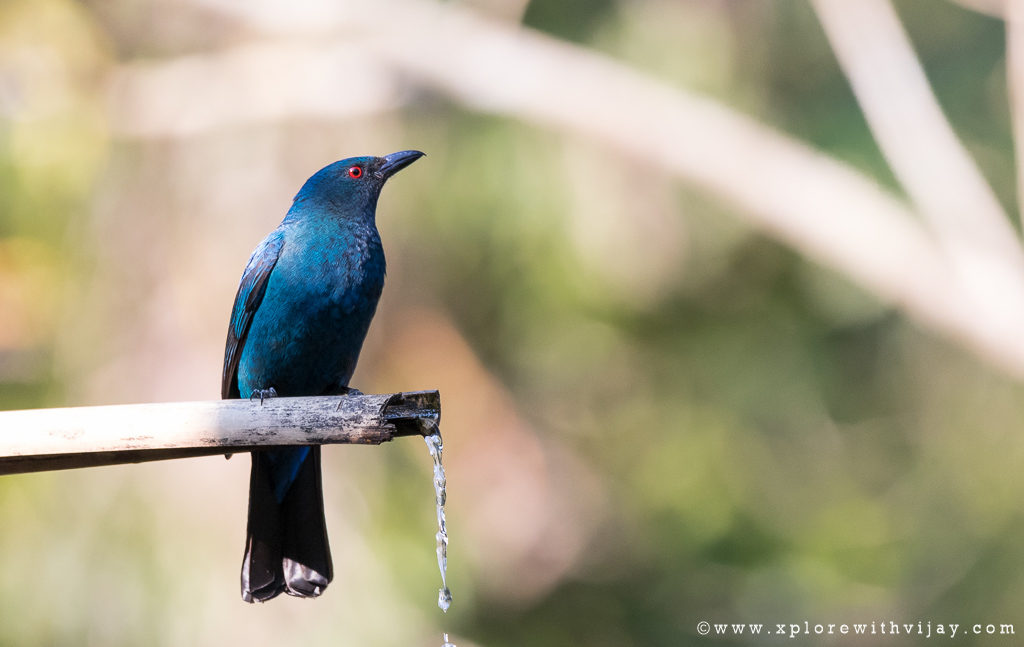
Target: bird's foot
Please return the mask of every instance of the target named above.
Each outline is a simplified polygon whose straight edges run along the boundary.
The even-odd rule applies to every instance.
[[[250,395],[249,400],[251,401],[257,397],[259,398],[261,406],[263,403],[265,398],[271,398],[279,396],[273,386],[267,389],[254,389]]]
[[[355,388],[346,386],[345,387],[341,387],[340,392],[336,395],[345,396],[359,396],[364,395],[361,391]],[[340,410],[343,402],[343,400],[337,404],[337,410]]]

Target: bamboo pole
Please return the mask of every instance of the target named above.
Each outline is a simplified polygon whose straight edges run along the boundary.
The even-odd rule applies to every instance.
[[[43,409],[0,412],[0,475],[243,452],[275,446],[319,444],[380,444],[399,436],[427,435],[436,430],[440,416],[440,396],[437,390],[391,394],[273,398],[264,401],[228,400]]]

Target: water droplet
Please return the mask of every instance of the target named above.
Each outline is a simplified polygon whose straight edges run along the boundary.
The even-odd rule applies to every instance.
[[[443,636],[444,644],[440,647],[455,647],[457,646],[453,643],[449,642],[449,638],[447,633],[446,632]]]

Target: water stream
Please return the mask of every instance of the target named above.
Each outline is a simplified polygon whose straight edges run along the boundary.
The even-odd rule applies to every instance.
[[[446,478],[442,460],[443,443],[438,426],[434,421],[423,420],[426,430],[430,434],[423,436],[433,462],[433,482],[435,490],[436,513],[438,528],[436,535],[436,552],[442,585],[438,594],[438,606],[443,612],[447,612],[452,602],[452,595],[447,583],[447,556],[448,538],[445,515],[446,489]],[[449,642],[448,633],[443,634],[443,647],[457,647],[454,643]]]
[[[438,530],[436,536],[436,551],[442,584],[438,597],[438,607],[446,613],[452,603],[452,595],[446,581],[448,536],[445,517],[446,479],[442,461],[443,443],[437,425],[431,421],[432,434],[424,438],[433,461],[433,482],[435,490],[436,513],[438,525]]]

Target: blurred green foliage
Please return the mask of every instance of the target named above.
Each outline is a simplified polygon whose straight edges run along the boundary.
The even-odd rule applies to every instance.
[[[473,114],[436,96],[419,96],[399,113],[341,124],[291,123],[244,127],[178,142],[121,140],[105,123],[103,80],[113,67],[137,56],[201,52],[236,35],[224,23],[161,4],[10,0],[0,7],[0,407],[17,408],[171,397],[215,397],[226,311],[247,251],[276,221],[301,177],[359,145],[423,148],[430,157],[387,189],[380,218],[391,265],[385,299],[360,370],[364,391],[441,387],[449,412],[453,611],[443,619],[433,607],[432,509],[425,447],[332,449],[326,484],[339,578],[321,601],[245,607],[234,592],[244,518],[245,458],[0,478],[0,645],[293,643],[438,644],[445,630],[461,645],[675,645],[746,641],[699,637],[696,622],[1016,622],[1021,630],[1024,429],[1022,389],[821,267],[749,229],[725,207],[633,159],[515,121]],[[674,0],[574,2],[534,0],[525,7],[524,24],[608,54],[674,86],[699,89],[854,165],[899,192],[808,5],[803,1],[681,2]],[[943,107],[1007,209],[1017,213],[1001,22],[937,0],[901,0],[896,4]],[[493,429],[461,427],[458,416],[478,394],[507,404],[547,471],[540,507],[557,495],[564,506],[516,562],[467,517],[477,511],[533,527],[514,496],[488,498],[506,476],[471,481]],[[399,332],[425,326],[428,310],[461,334],[461,352],[434,362],[390,355]],[[257,219],[244,210],[262,198],[257,181],[221,195],[196,195],[216,166],[257,177],[268,168],[289,178]],[[127,368],[147,377],[120,392],[116,375]],[[404,361],[424,364],[419,374],[393,368]],[[968,635],[957,644],[992,642]]]

